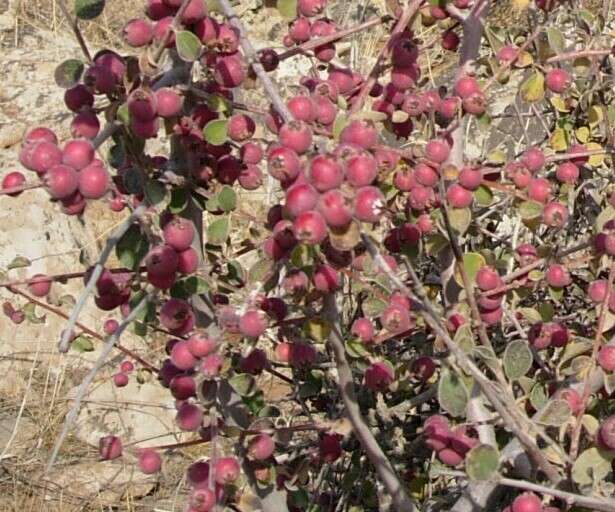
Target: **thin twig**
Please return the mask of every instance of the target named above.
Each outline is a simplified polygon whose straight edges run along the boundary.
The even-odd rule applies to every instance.
[[[79,45],[82,51],[88,62],[92,62],[92,58],[84,38],[78,25],[78,20],[76,16],[75,17],[71,16],[71,15],[67,8],[64,0],[58,0],[58,3],[63,14],[67,21],[71,27]]]
[[[130,313],[122,322],[118,327],[114,334],[110,336],[91,370],[84,379],[77,390],[73,405],[67,415],[61,432],[55,444],[50,458],[45,469],[44,476],[48,475],[57,457],[63,443],[69,431],[76,419],[80,408],[81,402],[96,375],[105,362],[109,354],[117,341],[123,332],[136,318],[149,301],[153,294],[146,294],[135,306]]]
[[[96,283],[102,273],[105,264],[120,239],[133,223],[136,220],[145,212],[145,205],[140,205],[114,232],[107,240],[106,244],[101,254],[85,287],[82,291],[70,315],[66,328],[63,332],[58,348],[60,352],[67,352],[74,327],[81,311],[85,305],[86,300],[93,292]]]

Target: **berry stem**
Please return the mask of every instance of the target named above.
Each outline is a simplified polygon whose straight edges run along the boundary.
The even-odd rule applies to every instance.
[[[58,0],[58,3],[63,14],[70,26],[85,57],[90,64],[92,62],[92,58],[84,38],[79,27],[77,17],[72,16],[67,8],[64,0]]]
[[[361,87],[356,99],[349,112],[349,117],[361,110],[369,93],[376,83],[380,75],[382,62],[389,57],[392,49],[392,43],[397,35],[404,31],[418,11],[424,0],[413,0],[407,4],[389,37],[387,43],[382,47],[370,72],[367,79]]]
[[[16,193],[20,193],[24,191],[43,187],[43,183],[39,183],[35,184],[27,184],[19,186],[6,188],[0,190],[0,195],[7,195]]]
[[[90,385],[93,381],[96,375],[105,362],[108,356],[123,332],[137,317],[141,311],[153,297],[154,294],[151,293],[144,296],[135,306],[130,313],[122,322],[114,333],[109,337],[93,367],[78,387],[73,404],[67,415],[61,432],[56,441],[50,458],[45,468],[44,476],[48,475],[57,457],[64,440],[73,424],[77,418],[81,403]]]
[[[59,274],[49,276],[45,276],[46,279],[52,281],[59,281],[61,282],[66,280],[79,278],[84,276],[86,272],[82,271],[83,272],[78,272]],[[3,283],[0,283],[0,288],[5,287],[9,287],[17,285],[27,285],[33,282],[36,282],[36,278],[29,278],[31,279],[16,280]],[[112,269],[108,269],[109,272],[114,273],[135,273],[129,269],[121,268],[114,268]],[[146,267],[142,267],[139,271],[144,271]]]
[[[85,287],[82,291],[69,317],[67,326],[62,335],[58,348],[60,352],[65,352],[68,350],[71,333],[88,297],[92,294],[96,283],[102,273],[105,264],[111,253],[121,238],[135,220],[139,219],[146,209],[145,205],[140,205],[131,215],[126,218],[107,240],[104,248]]]
[[[574,51],[560,54],[549,58],[545,61],[548,63],[553,63],[576,59],[582,57],[604,57],[609,55],[614,52],[612,47],[611,49],[594,49]]]

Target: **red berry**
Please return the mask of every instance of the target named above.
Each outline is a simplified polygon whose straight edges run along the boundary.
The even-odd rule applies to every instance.
[[[113,378],[114,385],[119,388],[124,387],[129,383],[129,376],[124,373],[121,372],[114,375]]]
[[[187,250],[191,245],[194,239],[195,231],[192,221],[179,216],[175,216],[173,219],[166,223],[163,229],[163,237],[166,244],[179,252]]]
[[[234,457],[221,457],[216,462],[214,468],[215,481],[222,486],[233,482],[239,477],[240,471],[240,466],[238,460]]]
[[[81,137],[89,139],[95,138],[100,129],[100,122],[96,114],[91,110],[83,110],[76,115],[72,120],[70,129],[71,131],[71,135],[76,138]]]
[[[486,108],[486,100],[485,96],[483,92],[477,92],[470,95],[462,99],[462,104],[464,111],[472,115],[480,116],[485,112]]]
[[[182,97],[176,92],[173,89],[165,87],[157,90],[155,93],[156,114],[164,118],[171,118],[181,114],[183,103]]]
[[[13,188],[20,187],[25,183],[25,176],[21,172],[15,171],[9,173],[3,178],[1,188],[2,186],[2,190],[5,190]],[[22,193],[18,191],[6,195],[15,197]]]
[[[382,212],[386,205],[384,196],[379,188],[372,186],[366,186],[358,189],[354,198],[353,209],[355,217],[360,221],[373,223],[378,222],[382,216]]]
[[[326,223],[322,215],[319,212],[312,210],[301,212],[295,219],[293,225],[293,229],[297,239],[310,244],[319,244],[324,241],[327,234],[327,228]]]
[[[153,26],[149,21],[142,19],[134,19],[127,22],[123,29],[123,35],[124,39],[129,46],[136,47],[140,47],[148,45],[153,40]]]
[[[482,291],[488,291],[496,288],[502,285],[502,281],[499,275],[496,270],[492,267],[488,266],[484,266],[479,269],[476,276],[476,280],[477,284]]]
[[[179,428],[184,431],[197,431],[201,426],[203,419],[203,411],[199,406],[188,402],[184,402],[179,406],[176,416],[176,422]]]
[[[197,363],[197,360],[190,350],[188,342],[184,340],[181,340],[173,345],[170,356],[172,362],[179,370],[189,370],[195,367]]]
[[[314,272],[313,279],[314,287],[319,291],[325,293],[329,293],[340,288],[340,277],[339,272],[329,265],[324,264],[317,267]]]
[[[312,185],[306,183],[302,183],[291,186],[286,192],[285,207],[288,212],[292,217],[296,217],[303,213],[313,209],[316,205],[319,197],[318,193]]]
[[[78,173],[71,166],[59,164],[50,168],[44,176],[44,181],[49,194],[56,199],[64,199],[69,197],[77,190],[79,178]]]
[[[388,362],[375,362],[365,370],[364,378],[366,387],[374,391],[378,391],[385,392],[394,380],[395,376],[394,370]]]
[[[480,86],[475,78],[471,76],[463,76],[457,80],[454,87],[455,93],[463,99],[467,98],[473,94],[481,92]]]
[[[557,288],[562,288],[569,285],[572,281],[569,273],[566,268],[559,264],[551,264],[546,271],[545,276],[547,283],[551,286]]]
[[[378,143],[378,134],[373,123],[363,120],[354,120],[349,123],[342,131],[340,135],[340,141],[343,143],[347,143],[354,144],[365,149],[369,149]]]
[[[140,470],[145,474],[154,474],[160,471],[162,463],[160,455],[153,449],[140,449],[138,456],[138,465]]]
[[[542,503],[539,497],[533,493],[529,492],[526,492],[516,497],[511,506],[511,512],[542,512]]]
[[[460,41],[458,34],[451,29],[444,31],[442,35],[441,45],[444,50],[454,51],[458,48]]]
[[[446,193],[447,200],[453,208],[466,208],[472,204],[473,197],[471,191],[470,191],[458,184],[452,184],[448,189]]]
[[[148,273],[156,276],[163,277],[171,275],[177,270],[178,262],[178,257],[176,251],[168,245],[160,245],[151,249],[145,259],[145,261]]]
[[[543,214],[543,223],[548,226],[552,227],[556,227],[560,228],[564,226],[568,219],[569,214],[568,209],[565,204],[555,201],[549,203],[544,207]]]
[[[344,179],[344,173],[340,164],[330,155],[318,155],[310,161],[309,179],[314,188],[320,192],[322,192],[339,187]]]
[[[336,228],[347,226],[351,222],[353,213],[351,207],[351,201],[347,199],[341,191],[333,189],[326,192],[320,196],[317,205],[317,209],[322,215],[329,226]]]
[[[577,182],[579,178],[580,172],[578,167],[574,164],[570,162],[564,162],[558,166],[556,172],[556,176],[559,181],[563,183],[568,183],[573,184]]]
[[[570,86],[572,81],[569,73],[563,69],[558,68],[551,70],[547,73],[545,82],[548,89],[555,93],[562,93],[566,91]]]
[[[98,199],[104,196],[108,190],[110,179],[108,171],[103,167],[95,163],[91,163],[91,164],[82,169],[78,178],[78,186],[79,192],[84,198],[91,199]]]
[[[118,458],[122,455],[122,443],[119,437],[110,435],[109,436],[101,437],[99,441],[99,453],[102,460],[112,460]]]
[[[254,121],[250,116],[243,114],[235,114],[228,119],[228,134],[231,139],[238,142],[241,142],[251,138],[254,134],[255,130],[255,125]]]
[[[294,180],[300,173],[302,165],[296,152],[291,148],[282,146],[278,146],[269,151],[268,158],[268,171],[271,176],[283,182],[288,182]]]
[[[79,112],[84,107],[89,108],[93,106],[94,100],[94,96],[86,86],[82,84],[78,84],[66,90],[64,94],[64,101],[68,109],[74,112]],[[47,140],[57,145],[57,138],[55,141]]]

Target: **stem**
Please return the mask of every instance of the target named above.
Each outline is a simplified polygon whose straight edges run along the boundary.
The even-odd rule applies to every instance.
[[[47,464],[43,476],[47,476],[53,465],[58,455],[60,449],[69,431],[76,419],[80,408],[81,402],[94,378],[104,363],[115,344],[125,329],[134,321],[141,310],[148,302],[152,295],[152,293],[144,296],[141,300],[119,326],[115,333],[109,337],[93,367],[84,379],[77,390],[73,405],[67,416],[61,432],[55,443],[51,456]]]
[[[45,303],[19,289],[9,285],[5,286],[10,292],[21,296],[32,303],[63,318],[68,319],[70,316],[63,311],[55,307]],[[131,350],[118,343],[115,346],[119,351],[132,358],[146,368],[157,373],[159,369],[143,359]],[[104,341],[105,337],[81,323],[76,321],[76,326],[84,333],[100,341]]]
[[[280,54],[278,57],[280,61],[290,58],[298,54],[302,54],[325,44],[331,43],[367,29],[377,26],[391,19],[389,16],[384,16],[380,17],[375,17],[365,22],[346,29],[340,30],[333,34],[313,39],[288,50]]]
[[[248,37],[247,32],[243,24],[238,17],[228,0],[217,0],[224,14],[228,19],[230,25],[234,27],[239,31],[240,37],[240,44],[245,57],[260,80],[275,109],[285,121],[287,123],[293,120],[293,117],[283,101],[275,85],[263,67],[253,46]]]
[[[610,266],[606,296],[602,304],[598,321],[597,328],[593,341],[592,354],[589,366],[586,370],[585,376],[583,382],[582,402],[581,407],[577,415],[575,426],[571,437],[570,456],[572,460],[576,459],[578,453],[580,437],[582,425],[582,419],[587,407],[591,391],[591,387],[589,381],[596,365],[597,356],[603,338],[602,333],[606,319],[606,315],[609,309],[609,302],[612,292],[612,288],[615,278],[615,260],[612,260]]]
[[[564,501],[569,505],[575,504],[593,510],[598,511],[611,512],[615,511],[615,501],[604,498],[602,499],[589,496],[585,496],[560,490],[526,481],[503,477],[495,478],[494,483],[514,488],[530,491],[534,491],[541,494],[545,494],[559,498]],[[467,478],[467,475],[463,471],[447,470],[436,470],[433,474],[456,477]]]
[[[67,352],[74,327],[80,313],[84,306],[87,299],[93,292],[96,283],[102,273],[104,265],[109,257],[112,251],[124,234],[133,223],[136,220],[145,212],[145,205],[140,205],[112,234],[107,240],[106,244],[95,266],[88,282],[79,297],[68,320],[67,326],[63,333],[58,347],[60,352]]]
[[[24,191],[43,187],[42,182],[37,184],[29,184],[18,186],[5,188],[0,191],[0,195],[7,195],[11,194],[20,193]]]
[[[93,139],[92,143],[95,149],[97,149],[110,137],[121,127],[121,124],[116,122],[111,122],[106,124],[102,131],[100,131],[98,135]]]
[[[76,278],[83,277],[87,272],[74,272],[72,273],[58,274],[49,276],[45,276],[46,279],[52,281],[63,281]],[[8,287],[18,285],[27,285],[38,280],[35,278],[29,278],[31,279],[17,280],[4,283],[0,283],[0,288],[4,287]],[[108,269],[109,272],[114,273],[135,273],[129,269],[121,268],[115,268],[113,269]]]
[[[78,20],[76,16],[75,17],[71,16],[71,15],[67,8],[64,0],[58,0],[58,3],[63,14],[70,26],[84,55],[88,62],[92,63],[92,58],[84,38],[79,28],[78,24]]]
[[[344,343],[340,330],[339,313],[335,299],[335,295],[329,294],[324,299],[323,314],[327,316],[331,324],[332,329],[329,338],[329,342],[333,350],[338,370],[338,387],[355,434],[359,440],[369,459],[375,468],[381,481],[392,498],[395,509],[401,512],[412,512],[418,510],[408,496],[393,467],[377,442],[363,418],[358,404],[351,370],[346,359]]]
[[[183,0],[183,1],[179,9],[176,13],[174,17],[173,21],[167,32],[165,36],[156,49],[152,58],[152,62],[155,66],[160,59],[169,41],[171,36],[174,32],[180,25],[181,18],[183,15],[191,0]]]
[[[555,162],[565,160],[570,160],[574,158],[581,157],[588,157],[596,155],[609,154],[613,154],[614,150],[613,148],[602,148],[600,149],[592,150],[574,153],[569,153],[558,155],[553,155],[546,158],[546,162]]]
[[[583,50],[575,51],[564,53],[551,57],[546,60],[547,63],[554,63],[569,60],[575,59],[581,57],[604,57],[609,55],[613,53],[613,49],[590,49],[588,50]]]
[[[383,61],[389,57],[392,50],[392,43],[398,34],[404,31],[411,22],[424,0],[413,0],[406,5],[387,42],[381,49],[376,59],[376,61],[369,74],[367,79],[361,87],[355,101],[352,106],[349,112],[349,117],[361,110],[369,93],[377,81],[381,73],[381,66]]]

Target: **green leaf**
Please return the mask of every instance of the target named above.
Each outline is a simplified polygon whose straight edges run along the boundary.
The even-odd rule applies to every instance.
[[[90,352],[94,351],[94,345],[91,337],[82,334],[75,338],[72,342],[70,346],[71,349],[81,353],[86,352]]]
[[[272,260],[268,259],[264,259],[258,261],[252,265],[248,272],[248,278],[251,283],[261,282],[268,278],[271,274],[273,270],[274,266]]]
[[[468,391],[465,385],[461,379],[447,369],[442,371],[438,385],[438,400],[442,408],[454,417],[459,417],[465,414],[466,407],[468,400]]]
[[[554,54],[560,54],[564,52],[565,48],[565,40],[560,30],[553,26],[547,28],[547,35],[550,46]]]
[[[152,206],[155,206],[164,201],[168,197],[168,192],[165,186],[159,180],[149,179],[146,183],[144,189],[145,195],[147,199]]]
[[[507,376],[511,380],[516,380],[525,375],[531,368],[533,361],[533,354],[525,341],[517,340],[508,344],[505,351],[503,360],[504,370]]]
[[[22,309],[23,312],[27,321],[33,324],[44,324],[46,317],[45,315],[37,316],[36,311],[36,306],[34,303],[28,302]]]
[[[245,373],[240,373],[242,374],[237,374],[228,380],[230,385],[239,395],[244,396],[248,396],[252,394],[257,390],[255,381],[254,377],[250,375]]]
[[[207,226],[207,243],[214,245],[223,245],[226,241],[229,235],[230,229],[230,218],[227,216],[225,216],[215,220]]]
[[[368,356],[368,352],[365,348],[365,345],[357,338],[353,337],[345,341],[345,345],[346,351],[350,357],[358,359]]]
[[[520,88],[520,93],[522,98],[525,102],[532,103],[538,102],[543,100],[545,95],[545,81],[544,76],[540,71],[536,71],[523,82]]]
[[[540,413],[535,421],[544,425],[553,426],[558,427],[566,423],[571,416],[572,413],[567,401],[562,399],[554,399],[549,402]]]
[[[54,78],[57,85],[62,88],[69,88],[78,83],[82,75],[84,69],[84,65],[80,60],[74,59],[68,59],[60,64],[55,70],[54,74]]]
[[[383,300],[374,296],[370,296],[364,301],[362,305],[363,311],[366,316],[371,317],[379,316],[386,308],[388,304]]]
[[[146,178],[144,172],[140,169],[132,167],[125,171],[122,175],[122,180],[125,187],[128,193],[137,195],[144,192],[145,182]]]
[[[611,463],[615,455],[614,453],[600,450],[598,448],[592,447],[581,453],[573,465],[572,470],[572,477],[574,481],[580,485],[589,486],[604,479],[608,475],[611,470]]]
[[[321,318],[313,317],[304,322],[303,326],[303,331],[306,336],[311,339],[321,343],[325,342],[328,338],[330,334],[331,330],[331,324],[327,321]]]
[[[466,274],[468,278],[471,282],[474,282],[477,274],[481,267],[486,266],[486,260],[481,254],[477,253],[465,253],[463,256],[463,266]],[[461,274],[457,268],[455,271],[455,278],[458,283],[463,287],[463,280]]]
[[[499,453],[496,448],[486,444],[480,444],[471,449],[466,456],[466,471],[471,480],[483,481],[491,479],[497,472],[499,464]]]
[[[230,113],[232,110],[232,103],[225,97],[220,94],[211,94],[207,99],[207,104],[210,110],[214,112],[223,113]]]
[[[277,8],[281,16],[288,18],[295,18],[297,15],[297,0],[277,0]]]
[[[332,130],[332,134],[335,140],[339,140],[340,135],[343,129],[349,124],[349,120],[345,114],[338,114],[334,122]]]
[[[531,220],[536,219],[542,216],[543,209],[543,205],[537,201],[529,200],[521,203],[518,207],[519,214],[523,220]]]
[[[31,265],[31,261],[29,259],[22,256],[17,256],[8,264],[7,269],[8,270],[27,267]]]
[[[188,204],[189,194],[187,190],[183,188],[172,188],[171,195],[169,207],[169,211],[174,214],[178,214],[185,210]]]
[[[132,269],[136,269],[149,250],[149,244],[146,238],[141,232],[139,225],[132,225],[120,239],[116,246],[116,255],[122,264],[126,267]]]
[[[475,190],[473,194],[477,204],[480,206],[489,206],[492,204],[494,196],[493,193],[489,187],[482,185],[477,189]]]
[[[200,56],[202,52],[202,44],[198,37],[190,31],[183,30],[177,32],[175,37],[177,53],[182,60],[189,62],[196,61]]]
[[[102,12],[105,6],[105,0],[75,0],[75,13],[78,18],[84,20],[91,20],[99,16]]]
[[[228,120],[224,119],[220,119],[214,120],[208,122],[203,129],[203,135],[206,141],[211,144],[215,146],[219,146],[223,144],[227,141],[228,135]]]
[[[299,386],[299,396],[302,398],[309,398],[318,395],[322,389],[323,383],[322,375],[319,373],[314,371],[310,371],[306,377],[306,381]]]
[[[229,185],[225,185],[218,194],[218,202],[222,210],[226,212],[229,212],[235,209],[237,204],[237,195],[235,191]]]
[[[534,409],[538,410],[542,408],[546,404],[548,397],[544,384],[538,383],[531,389],[530,395],[530,402]]]
[[[450,223],[453,229],[460,235],[462,235],[466,232],[470,225],[472,220],[472,212],[470,208],[452,208],[449,212],[449,217]]]

